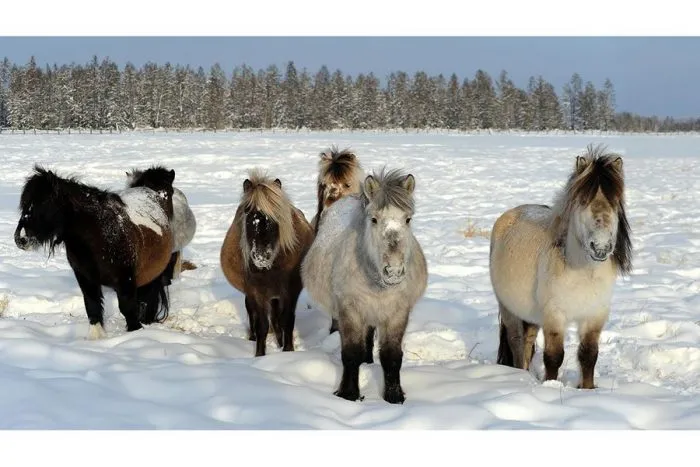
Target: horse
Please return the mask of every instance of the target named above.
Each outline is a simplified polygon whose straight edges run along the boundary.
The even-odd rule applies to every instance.
[[[364,172],[354,152],[349,149],[339,151],[337,147],[332,147],[320,153],[319,170],[317,181],[317,211],[311,222],[315,232],[318,232],[318,222],[323,211],[339,199],[349,194],[360,194]]]
[[[189,270],[196,269],[195,265],[189,261],[182,261],[182,251],[192,240],[196,231],[196,220],[194,214],[189,206],[187,198],[180,189],[173,187],[172,206],[173,204],[173,214],[171,223],[174,236],[173,256],[168,267],[167,280],[179,277],[182,270]],[[157,185],[158,181],[157,177],[158,173],[153,167],[144,171],[138,169],[134,169],[130,172],[126,171],[127,181],[126,188],[131,188],[141,186],[152,188]]]
[[[578,157],[565,185],[556,195],[552,207],[546,205],[524,204],[504,212],[494,223],[490,240],[489,263],[491,284],[499,307],[499,345],[497,357],[498,364],[529,370],[535,349],[535,341],[539,328],[543,329],[545,345],[544,352],[545,380],[556,380],[564,357],[564,335],[567,324],[577,323],[580,342],[577,355],[580,368],[579,389],[594,389],[594,370],[597,360],[600,334],[608,319],[613,288],[618,275],[628,275],[632,267],[631,231],[625,212],[625,188],[622,157],[600,146],[589,145],[583,155]]]
[[[383,400],[400,405],[406,400],[400,381],[400,371],[403,356],[402,343],[410,314],[427,287],[428,270],[422,248],[412,232],[411,221],[415,208],[414,196],[415,178],[411,173],[406,175],[399,169],[374,172],[365,178],[360,195],[348,195],[327,208],[315,239],[302,264],[302,280],[310,297],[322,310],[338,320],[341,341],[342,379],[334,395],[352,401],[363,400],[359,388],[359,368],[362,363],[373,363],[374,328],[379,331],[380,360],[384,376]]]
[[[349,149],[339,151],[336,145],[320,153],[319,170],[317,181],[317,211],[311,222],[316,234],[318,230],[318,224],[324,209],[326,209],[339,199],[350,194],[360,194],[364,174],[360,164],[354,152]],[[339,329],[336,319],[332,319],[329,335],[335,332]]]
[[[303,286],[300,275],[300,265],[314,237],[313,229],[302,212],[294,206],[283,189],[280,179],[273,179],[258,169],[252,169],[243,183],[243,192],[232,223],[227,232],[220,253],[220,264],[226,279],[236,289],[245,294],[245,304],[249,320],[249,330],[248,339],[256,342],[255,357],[266,354],[266,341],[270,323],[278,344],[283,351],[294,351],[293,336],[297,302]]]
[[[103,317],[103,285],[116,291],[120,311],[125,319],[128,332],[141,329],[143,324],[161,322],[167,318],[169,308],[167,290],[161,277],[170,259],[173,242],[170,220],[172,213],[172,182],[176,173],[162,168],[155,169],[154,176],[156,190],[144,187],[132,188],[116,193],[82,183],[76,177],[63,177],[36,164],[33,173],[28,177],[22,189],[19,206],[21,213],[14,235],[16,246],[24,251],[37,250],[42,246],[48,247],[50,258],[58,245],[64,244],[68,260],[83,295],[85,308],[90,325],[88,339],[94,340],[105,336]]]

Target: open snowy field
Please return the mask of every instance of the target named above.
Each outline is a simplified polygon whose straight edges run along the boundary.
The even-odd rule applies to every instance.
[[[700,421],[700,136],[487,135],[392,133],[269,133],[73,135],[0,135],[0,429],[114,429],[137,428],[186,429],[699,429]],[[381,400],[382,374],[380,363],[361,366],[360,381],[364,402],[349,402],[333,395],[342,371],[338,334],[328,336],[329,318],[315,308],[303,291],[297,308],[295,353],[281,353],[270,335],[266,357],[253,358],[255,344],[247,340],[247,317],[242,296],[226,282],[219,266],[219,250],[237,205],[247,170],[259,165],[281,179],[290,197],[309,219],[314,215],[318,152],[332,144],[354,148],[365,169],[402,167],[415,175],[417,208],[412,227],[427,256],[430,286],[412,314],[404,342],[403,385],[407,399],[402,407]],[[633,273],[615,286],[610,319],[602,335],[594,391],[578,391],[577,334],[572,326],[565,340],[566,355],[559,382],[543,383],[542,334],[531,373],[495,365],[498,341],[497,308],[488,276],[488,231],[500,212],[522,203],[549,203],[587,144],[600,142],[623,155],[627,186],[628,212],[634,243]],[[168,321],[127,334],[113,291],[105,289],[106,340],[86,341],[88,326],[82,296],[61,248],[52,259],[43,252],[23,252],[13,242],[20,189],[35,162],[64,174],[79,174],[84,182],[115,190],[124,187],[125,171],[158,163],[176,169],[175,185],[185,192],[198,221],[197,233],[184,255],[199,267],[186,273],[170,287],[171,309]]]

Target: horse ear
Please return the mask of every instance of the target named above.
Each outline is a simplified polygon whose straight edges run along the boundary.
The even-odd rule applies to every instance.
[[[614,168],[619,171],[622,169],[623,165],[623,161],[621,157],[617,157],[612,163]]]
[[[326,161],[331,161],[332,159],[332,155],[330,151],[324,151],[320,153],[320,156],[321,160]]]
[[[589,165],[589,161],[586,157],[582,156],[577,156],[576,161],[576,171],[579,173],[583,171]]]
[[[280,179],[278,178],[274,180],[274,183],[280,187],[280,188],[282,187],[282,183]]]
[[[415,178],[412,174],[408,174],[401,183],[401,186],[407,190],[409,194],[412,194],[415,188]]]
[[[175,173],[174,169],[171,169],[169,172],[170,183],[172,184],[175,178]]]
[[[363,185],[363,191],[368,200],[372,200],[374,196],[377,192],[379,188],[379,184],[375,178],[371,175],[368,175],[365,179]]]
[[[245,179],[243,183],[243,190],[244,192],[248,192],[252,187],[252,183],[249,179]]]

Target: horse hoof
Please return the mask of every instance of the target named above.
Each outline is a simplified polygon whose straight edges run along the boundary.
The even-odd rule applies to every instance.
[[[598,386],[596,385],[595,384],[589,387],[584,385],[580,383],[577,385],[577,389],[592,390],[598,389]]]
[[[385,401],[392,404],[403,404],[405,401],[405,394],[400,387],[396,387],[385,391],[384,398]]]
[[[347,392],[339,390],[336,390],[333,394],[338,397],[351,401],[362,401],[364,400],[364,396],[360,395],[358,390],[357,392],[353,391],[347,391]]]
[[[131,332],[139,330],[143,328],[143,326],[139,323],[135,325],[127,325],[127,332]]]
[[[88,335],[87,340],[98,340],[103,338],[107,336],[102,325],[98,323],[99,324],[90,325],[89,331]]]

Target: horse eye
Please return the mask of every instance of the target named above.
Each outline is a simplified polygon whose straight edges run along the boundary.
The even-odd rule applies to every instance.
[[[345,186],[346,188],[350,188],[352,186],[348,183],[346,183]]]
[[[371,220],[373,224],[377,224],[377,219],[373,217]]]
[[[406,219],[406,223],[407,225],[410,224],[411,219],[410,217]]]

